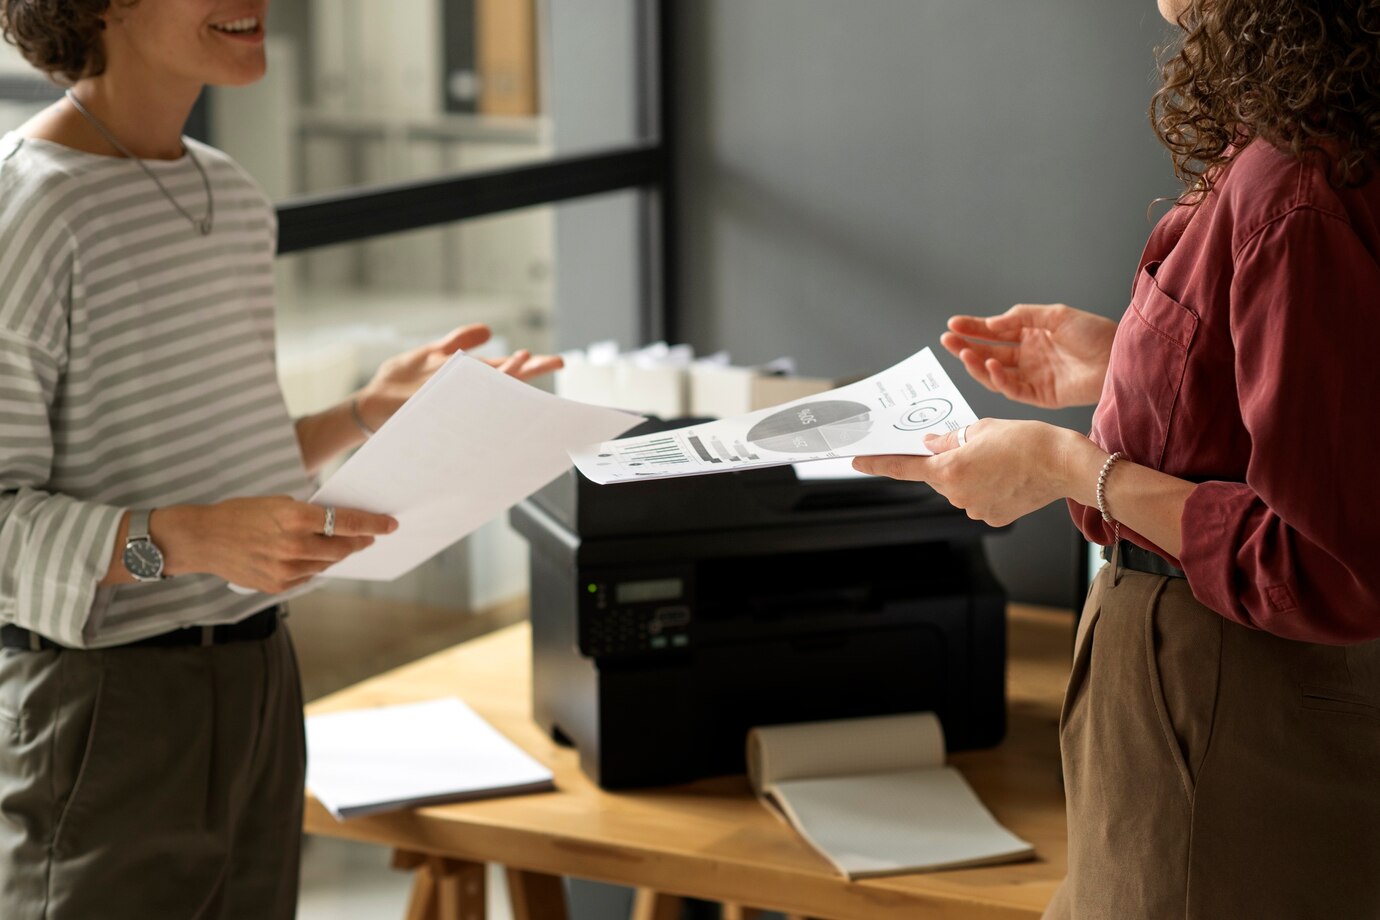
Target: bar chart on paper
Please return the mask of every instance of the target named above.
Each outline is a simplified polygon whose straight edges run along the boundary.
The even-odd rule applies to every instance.
[[[734,440],[730,449],[718,436],[688,433],[683,440],[670,436],[636,440],[623,447],[618,441],[609,442],[598,457],[602,465],[615,465],[636,476],[639,468],[644,467],[665,470],[681,465],[690,465],[697,462],[713,464],[726,463],[740,463],[761,458],[738,440]]]

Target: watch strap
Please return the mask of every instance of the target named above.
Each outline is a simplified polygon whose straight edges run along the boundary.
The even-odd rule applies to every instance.
[[[144,508],[131,510],[127,539],[126,542],[149,539],[149,522],[151,514],[151,509]]]

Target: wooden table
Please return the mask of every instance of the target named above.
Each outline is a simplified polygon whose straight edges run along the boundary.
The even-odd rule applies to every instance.
[[[309,714],[451,696],[461,697],[505,734],[553,769],[559,791],[432,807],[338,822],[309,795],[305,831],[394,847],[394,866],[416,870],[409,920],[467,920],[484,916],[484,863],[504,865],[516,919],[566,917],[561,876],[575,876],[638,888],[634,914],[649,920],[675,917],[678,895],[724,902],[726,918],[750,917],[759,909],[777,910],[792,916],[846,920],[1009,920],[1038,918],[1066,869],[1064,801],[1059,776],[1057,721],[1070,658],[1072,618],[1065,611],[1012,605],[1009,619],[1008,734],[1001,746],[949,756],[1000,822],[1035,846],[1037,857],[1029,862],[847,882],[785,824],[754,799],[744,776],[720,777],[680,786],[616,793],[602,791],[579,771],[576,753],[553,742],[531,718],[529,630],[525,622],[475,639],[317,700],[306,708]]]

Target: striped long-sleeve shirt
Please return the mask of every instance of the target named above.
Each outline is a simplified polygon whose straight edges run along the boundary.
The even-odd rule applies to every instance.
[[[97,587],[110,562],[122,513],[128,508],[210,503],[234,496],[284,494],[305,498],[310,486],[275,371],[272,269],[276,232],[274,211],[258,187],[225,154],[187,140],[209,177],[214,203],[214,231],[203,237],[134,161],[79,152],[53,143],[7,135],[0,139],[0,622],[16,623],[73,648],[121,644],[184,625],[234,622],[272,603],[268,596],[235,594],[219,577],[194,575],[112,588]],[[146,161],[181,206],[198,218],[206,211],[206,194],[196,164],[185,155],[177,161]]]

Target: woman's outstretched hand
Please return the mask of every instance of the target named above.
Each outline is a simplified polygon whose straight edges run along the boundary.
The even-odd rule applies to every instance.
[[[961,360],[970,375],[988,389],[1019,402],[1047,408],[1094,404],[1098,401],[1108,365],[1116,324],[1109,319],[1061,304],[1017,304],[1001,315],[990,317],[954,316],[948,322],[949,331],[939,338],[942,346]]]
[[[479,347],[491,338],[491,330],[485,324],[470,324],[457,328],[442,338],[390,358],[381,365],[369,383],[360,391],[358,404],[361,417],[369,427],[376,430],[456,352]],[[519,350],[506,357],[482,359],[499,371],[525,381],[559,370],[564,363],[559,356],[531,354],[528,350]]]

